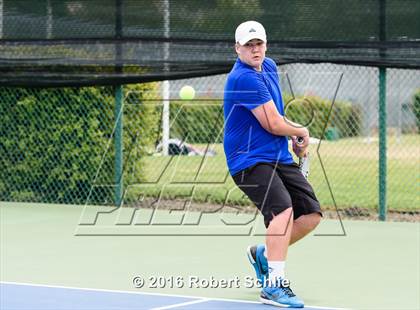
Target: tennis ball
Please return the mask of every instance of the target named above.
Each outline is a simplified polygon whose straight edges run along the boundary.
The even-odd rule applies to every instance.
[[[183,100],[192,100],[195,96],[195,90],[192,86],[186,85],[182,87],[179,92],[179,97]]]

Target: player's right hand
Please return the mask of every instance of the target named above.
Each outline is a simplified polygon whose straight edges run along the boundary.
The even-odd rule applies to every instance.
[[[309,143],[309,135],[300,138],[298,142],[298,137],[294,136],[290,137],[292,138],[292,147],[293,151],[296,155],[296,156],[300,158],[305,157],[308,151],[307,150]]]

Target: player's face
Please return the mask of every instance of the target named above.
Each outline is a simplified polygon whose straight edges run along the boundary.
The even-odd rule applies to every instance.
[[[265,57],[265,53],[267,48],[266,43],[261,40],[257,39],[252,39],[243,45],[237,44],[235,45],[236,51],[238,55],[242,62],[244,62],[259,71],[261,71],[261,66],[263,61]]]

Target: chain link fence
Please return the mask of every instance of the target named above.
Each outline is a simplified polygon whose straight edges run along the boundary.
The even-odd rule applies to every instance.
[[[223,150],[223,87],[226,75],[171,81],[169,85],[169,98],[162,98],[162,83],[152,83],[124,86],[120,109],[116,87],[55,88],[0,88],[1,141],[0,146],[0,201],[81,204],[113,205],[117,202],[129,206],[141,207],[159,200],[192,202],[197,205],[230,206],[247,206],[251,204],[235,186],[228,173]],[[378,133],[379,123],[378,111],[379,95],[378,69],[365,67],[324,64],[293,64],[279,67],[287,116],[308,126],[313,138],[310,147],[311,165],[310,180],[324,208],[333,210],[337,207],[346,210],[377,210],[379,201],[378,183],[379,139]],[[420,150],[419,128],[420,116],[420,72],[415,70],[388,69],[386,75],[387,150],[387,208],[393,211],[416,212],[420,209],[418,197],[419,188]],[[196,94],[193,100],[179,100],[178,92],[184,84],[195,87]]]

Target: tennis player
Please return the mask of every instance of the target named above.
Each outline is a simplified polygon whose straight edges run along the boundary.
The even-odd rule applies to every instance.
[[[292,291],[285,277],[285,265],[288,247],[312,231],[319,223],[322,215],[319,203],[311,186],[303,176],[288,149],[288,136],[292,139],[293,150],[298,157],[306,154],[309,141],[309,132],[307,128],[287,120],[284,116],[284,108],[276,65],[273,60],[265,56],[267,45],[266,33],[263,25],[255,21],[247,21],[238,26],[235,33],[237,59],[227,78],[224,91],[224,115],[225,119],[224,148],[230,173],[237,186],[250,198],[263,215],[265,225],[267,229],[265,245],[252,246],[248,248],[248,257],[256,271],[258,279],[263,283],[260,299],[263,303],[279,306],[300,308],[305,305]],[[297,137],[303,137],[303,144],[296,144]]]

